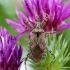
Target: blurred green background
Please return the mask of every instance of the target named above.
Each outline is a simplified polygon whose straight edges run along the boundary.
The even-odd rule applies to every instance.
[[[15,17],[17,18],[16,11],[15,13],[16,0],[0,0],[0,26],[6,27],[7,29],[13,36],[17,34],[11,27],[11,26],[8,25],[5,21],[6,18],[8,18],[12,20],[13,20],[14,16]],[[23,47],[28,46],[28,42],[26,41],[28,41],[27,34],[23,35],[25,36],[21,36],[23,37],[19,40],[20,42],[23,46]],[[66,36],[69,40],[68,45],[69,50],[70,48],[70,29],[68,29],[64,31],[64,39]],[[21,0],[19,0],[19,9],[22,10],[20,6],[20,4]],[[68,61],[67,66],[70,66],[70,62],[69,63]],[[68,20],[69,20],[69,19],[68,18]]]

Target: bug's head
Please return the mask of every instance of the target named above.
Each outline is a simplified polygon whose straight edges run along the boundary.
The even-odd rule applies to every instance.
[[[44,32],[44,31],[41,24],[40,19],[38,16],[35,21],[36,21],[36,26],[35,24],[34,28],[32,32],[36,33],[40,33]]]
[[[37,24],[33,27],[36,29],[42,29],[41,22],[40,23],[40,18],[38,17],[36,17],[36,21],[35,19],[36,23]]]

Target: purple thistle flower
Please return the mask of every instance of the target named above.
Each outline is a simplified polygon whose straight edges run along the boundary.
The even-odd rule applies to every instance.
[[[18,70],[20,65],[22,62],[20,61],[22,54],[22,50],[21,45],[18,49],[18,44],[16,43],[16,39],[11,36],[13,35],[9,35],[11,34],[4,28],[0,27],[0,70]]]
[[[18,17],[18,20],[13,21],[8,19],[6,19],[6,22],[12,26],[14,30],[22,34],[19,35],[22,35],[23,33],[32,32],[27,29],[26,30],[26,26],[27,28],[31,28],[32,29],[31,25],[32,26],[34,26],[36,23],[35,24],[36,16],[40,16],[39,17],[41,21],[41,22],[46,18],[46,14],[50,16],[49,17],[46,23],[43,27],[44,31],[46,32],[51,31],[55,31],[59,32],[64,30],[68,28],[70,28],[70,21],[69,21],[65,23],[64,19],[65,21],[70,15],[70,0],[66,1],[67,2],[62,2],[62,0],[23,0],[25,1],[21,3],[21,5],[25,13],[24,15],[21,11],[18,10],[18,6],[16,3],[16,13]],[[26,22],[27,19],[28,22]],[[30,24],[27,23],[30,22]]]

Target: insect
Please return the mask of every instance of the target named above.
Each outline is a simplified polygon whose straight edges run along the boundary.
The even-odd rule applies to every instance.
[[[37,63],[42,59],[45,57],[45,50],[47,49],[53,57],[55,57],[51,50],[50,51],[46,45],[45,40],[45,34],[49,34],[49,33],[45,33],[43,29],[43,27],[45,24],[47,20],[47,18],[41,22],[40,23],[40,19],[38,17],[36,20],[36,24],[32,30],[32,32],[31,30],[32,34],[30,38],[29,47],[29,51],[26,58],[25,59],[25,64],[26,66],[26,62],[28,58],[32,59],[35,63]],[[50,32],[50,33],[54,33],[55,32]]]

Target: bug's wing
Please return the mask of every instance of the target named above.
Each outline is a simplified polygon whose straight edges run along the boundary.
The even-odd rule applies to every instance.
[[[35,47],[37,42],[37,38],[35,34],[32,34],[31,38],[30,39],[30,48],[32,51]]]
[[[39,38],[38,40],[40,49],[42,50],[43,53],[45,49],[45,43],[44,34],[42,33]]]
[[[43,42],[39,44],[39,46],[42,51],[43,53],[45,49],[45,43]]]

